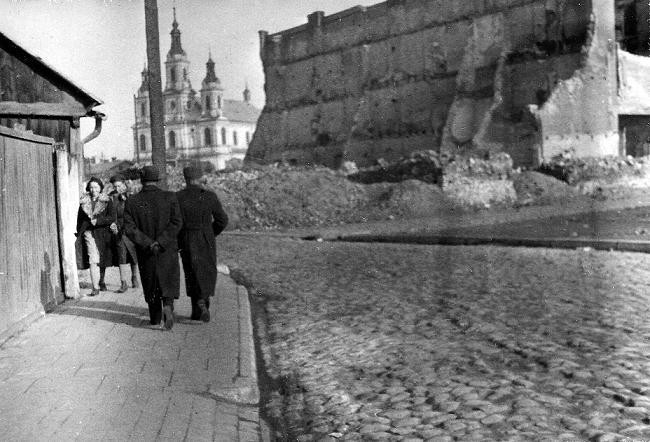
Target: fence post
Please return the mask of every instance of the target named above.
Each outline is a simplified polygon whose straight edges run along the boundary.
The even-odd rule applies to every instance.
[[[69,298],[76,298],[80,296],[78,275],[76,261],[75,242],[76,218],[79,201],[79,192],[78,173],[71,173],[79,164],[71,159],[63,144],[63,150],[55,149],[55,171],[57,212],[59,216],[59,233],[61,252],[61,262],[63,283],[65,296]]]

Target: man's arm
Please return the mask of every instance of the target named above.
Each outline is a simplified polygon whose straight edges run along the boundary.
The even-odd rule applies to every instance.
[[[133,242],[141,247],[146,248],[150,247],[154,242],[154,240],[148,237],[145,233],[138,229],[133,216],[134,209],[130,203],[130,200],[127,200],[125,205],[124,218],[124,230],[126,234]]]
[[[222,206],[218,197],[214,192],[213,195],[213,200],[211,206],[212,218],[213,216],[212,228],[214,235],[217,236],[225,229],[228,223],[228,217]]]
[[[182,216],[179,204],[176,195],[169,191],[170,217],[168,222],[163,232],[155,239],[163,249],[167,249],[177,241],[177,236],[182,226]]]

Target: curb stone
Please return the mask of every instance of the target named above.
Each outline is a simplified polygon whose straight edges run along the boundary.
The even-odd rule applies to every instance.
[[[248,298],[248,293],[245,287],[237,284],[236,289],[238,300],[239,337],[238,348],[238,374],[233,380],[232,385],[210,387],[209,393],[215,397],[239,404],[246,405],[258,405],[260,400],[260,395],[258,385],[257,372],[250,304]],[[229,268],[222,264],[217,265],[219,273],[226,275],[230,274]]]
[[[447,236],[419,234],[418,235],[408,234],[394,235],[356,234],[338,236],[334,241],[351,242],[396,243],[431,245],[494,245],[520,247],[542,247],[549,248],[582,249],[586,252],[590,249],[610,251],[650,253],[650,241],[644,240],[627,240],[604,238],[600,239],[584,238],[566,238],[562,237],[542,238],[533,238],[502,236]]]

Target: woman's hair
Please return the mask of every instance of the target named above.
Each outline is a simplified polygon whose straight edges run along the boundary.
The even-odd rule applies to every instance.
[[[116,174],[111,177],[109,181],[110,181],[111,184],[115,184],[115,182],[124,182],[124,176],[120,174]]]
[[[90,185],[92,182],[96,182],[100,187],[100,192],[103,191],[104,186],[102,182],[99,178],[95,177],[91,177],[88,182],[85,189],[87,191],[85,192],[90,192]]]

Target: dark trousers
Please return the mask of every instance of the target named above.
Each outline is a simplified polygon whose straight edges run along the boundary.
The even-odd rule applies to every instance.
[[[150,323],[153,325],[157,325],[161,323],[162,317],[162,310],[164,305],[170,305],[173,311],[173,297],[167,297],[163,298],[161,295],[161,291],[159,287],[156,287],[154,294],[153,300],[148,302],[148,306],[150,318]]]
[[[210,294],[206,293],[201,293],[200,285],[199,285],[196,274],[193,268],[191,260],[191,255],[184,251],[180,252],[183,268],[187,295],[193,299],[207,299]]]
[[[135,247],[130,239],[124,235],[123,235],[116,239],[116,249],[118,257],[118,264],[129,264],[129,257],[131,258],[131,262],[137,264],[137,258],[134,253],[130,253],[132,249],[133,251]]]

